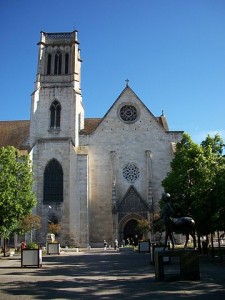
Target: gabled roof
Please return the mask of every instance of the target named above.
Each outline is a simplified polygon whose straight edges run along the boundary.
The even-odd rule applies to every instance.
[[[18,120],[16,121],[0,121],[0,147],[13,146],[18,149],[23,150],[30,150],[26,143],[26,142],[29,137],[30,120]],[[101,121],[103,119],[101,118],[86,118],[84,121],[84,128],[85,129],[81,130],[80,134],[88,135],[92,133],[97,127]]]
[[[132,91],[132,92],[136,97],[143,105],[146,109],[160,126],[166,131],[169,131],[169,128],[166,119],[165,115],[162,114],[160,117],[155,117],[142,101],[140,99],[132,89],[127,85],[120,94],[111,106],[103,117],[104,118],[86,118],[84,124],[84,129],[80,131],[80,134],[84,135],[88,135],[93,133],[102,121],[104,120],[111,110],[120,97],[128,90]]]
[[[128,90],[132,92],[135,96],[143,105],[150,113],[154,118],[155,118],[154,116],[145,105],[141,100],[131,88],[127,85],[126,86],[114,102],[108,110],[104,116],[103,119],[106,118],[106,117],[109,113],[113,107],[114,107],[116,102],[119,101],[119,100],[123,94],[125,94]]]
[[[25,144],[28,139],[29,135],[30,120],[20,120],[18,121],[0,121],[0,147],[4,147],[10,145],[15,147],[21,150],[29,150],[29,147]],[[88,135],[92,134],[108,114],[112,108],[118,100],[127,90],[127,89],[131,90],[147,110],[153,117],[156,121],[165,131],[169,131],[168,125],[166,119],[166,118],[163,114],[159,117],[155,117],[151,112],[145,105],[128,85],[127,85],[113,104],[106,113],[103,118],[84,118],[84,128],[80,132],[81,135]]]
[[[118,205],[117,210],[120,212],[146,212],[148,209],[148,205],[137,191],[135,187],[132,184],[128,189],[126,193],[120,203],[118,203]]]
[[[156,117],[156,118],[161,126],[167,131],[169,131],[169,129],[167,121],[165,115],[162,114],[160,117]]]
[[[28,139],[29,135],[30,121],[28,120],[22,120],[18,121],[0,121],[0,147],[13,146],[18,149],[23,150],[29,150],[29,148],[26,144],[26,140]]]
[[[102,118],[85,118],[84,121],[84,130],[83,128],[80,132],[80,134],[84,135],[88,135],[95,131],[95,130],[101,122],[102,120]]]

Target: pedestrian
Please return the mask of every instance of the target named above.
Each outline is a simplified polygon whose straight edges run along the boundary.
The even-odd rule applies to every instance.
[[[203,255],[208,256],[208,239],[206,238],[207,239],[203,239],[202,244],[202,249]]]
[[[115,241],[114,248],[117,252],[119,250],[118,245],[118,240],[116,238]]]
[[[134,246],[134,241],[132,237],[130,240],[131,245]]]
[[[23,240],[21,243],[21,249],[25,249],[26,248],[26,244]]]
[[[105,239],[104,241],[104,251],[108,250],[107,249],[107,243]]]

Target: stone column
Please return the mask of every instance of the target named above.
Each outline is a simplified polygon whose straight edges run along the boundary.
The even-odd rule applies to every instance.
[[[152,184],[152,180],[153,176],[152,169],[152,157],[151,150],[146,150],[147,170],[147,202],[150,209],[153,210],[153,201]]]
[[[115,151],[111,151],[110,153],[111,157],[112,169],[112,202],[113,208],[115,207],[117,202],[116,189],[116,167],[115,165],[116,153]]]
[[[111,151],[110,153],[111,157],[112,169],[112,207],[113,225],[113,243],[117,237],[118,239],[118,220],[117,207],[117,203],[116,186],[116,153],[115,151]]]

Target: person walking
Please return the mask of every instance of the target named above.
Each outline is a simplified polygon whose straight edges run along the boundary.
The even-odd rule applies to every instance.
[[[115,241],[114,248],[117,252],[119,249],[118,244],[118,240],[116,238]]]
[[[104,241],[104,251],[108,250],[107,249],[107,243],[105,239]]]
[[[26,244],[23,240],[21,243],[21,249],[26,249]]]

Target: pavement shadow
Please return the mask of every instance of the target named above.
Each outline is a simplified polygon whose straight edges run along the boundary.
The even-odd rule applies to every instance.
[[[23,269],[6,272],[4,274],[3,280],[0,284],[0,299],[4,295],[5,299],[97,299],[101,300],[106,299],[165,299],[169,300],[190,298],[197,299],[224,299],[225,295],[225,287],[224,282],[216,282],[210,272],[199,281],[171,281],[159,282],[155,281],[154,268],[150,263],[149,254],[140,254],[132,252],[128,254],[118,253],[87,253],[76,255],[47,256],[43,258],[43,267],[39,269]],[[174,266],[171,265],[171,271]]]

